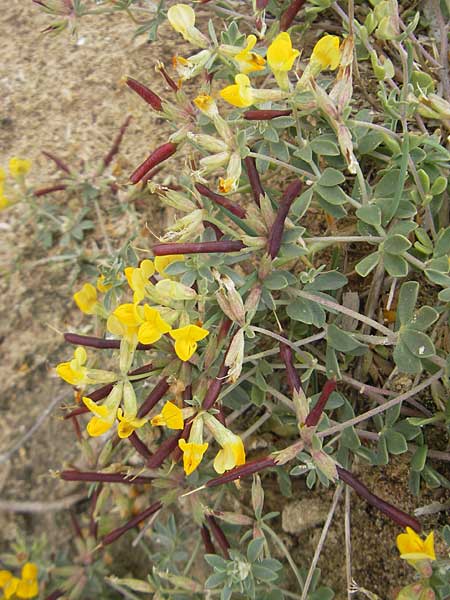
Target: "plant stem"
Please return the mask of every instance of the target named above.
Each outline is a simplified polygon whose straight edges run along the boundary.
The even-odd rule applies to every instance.
[[[279,537],[266,523],[262,523],[261,528],[269,534],[278,546],[285,556],[299,584],[301,589],[304,589],[304,582],[295,562],[292,557],[287,547]]]

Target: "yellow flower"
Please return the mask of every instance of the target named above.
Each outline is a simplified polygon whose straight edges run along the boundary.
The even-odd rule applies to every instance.
[[[2,585],[0,579],[0,587],[3,587],[3,599],[8,600],[14,596],[16,592],[20,580],[7,571],[1,571],[0,573],[4,573],[10,575],[6,580],[6,574],[4,577],[4,584]]]
[[[9,169],[12,176],[17,179],[23,177],[30,171],[32,163],[30,159],[21,159],[16,157],[12,157],[9,162]]]
[[[171,327],[161,316],[158,310],[147,305],[143,306],[144,316],[144,321],[140,326],[138,332],[138,341],[144,344],[152,344],[159,340],[163,334],[170,332]]]
[[[169,22],[173,29],[182,35],[184,39],[201,47],[205,47],[208,46],[208,40],[195,26],[195,13],[191,6],[184,4],[177,4],[169,8],[167,15]]]
[[[267,54],[267,61],[270,67],[273,72],[278,72],[282,71],[287,72],[292,69],[295,59],[299,56],[300,52],[292,48],[292,43],[289,34],[286,32],[281,32],[268,47]]]
[[[237,466],[244,465],[246,459],[244,446],[240,437],[236,435],[228,429],[213,416],[206,412],[203,416],[204,423],[211,432],[213,436],[222,448],[215,457],[214,464],[214,469],[220,474]]]
[[[21,580],[19,581],[15,592],[18,598],[25,599],[30,599],[38,596],[39,592],[39,588],[37,579],[38,575],[38,570],[37,566],[33,563],[26,563],[22,568],[21,576]]]
[[[81,289],[73,295],[73,298],[78,307],[83,313],[88,314],[96,314],[98,305],[96,288],[90,283],[85,283]]]
[[[102,435],[111,428],[114,423],[123,394],[123,383],[115,385],[103,404],[98,404],[94,402],[88,397],[82,397],[83,402],[86,406],[94,415],[90,420],[86,428],[89,435],[95,437]]]
[[[235,180],[234,180],[230,178],[219,178],[218,191],[223,194],[226,194],[230,192],[235,184]]]
[[[265,66],[265,59],[256,53],[252,52],[257,40],[256,36],[252,34],[247,37],[247,46],[234,56],[234,60],[238,65],[240,72],[246,74],[255,71],[263,70]]]
[[[165,256],[158,256],[154,258],[154,263],[156,270],[161,276],[166,277],[165,270],[169,265],[175,262],[182,261],[184,260],[184,255],[167,255]]]
[[[105,285],[105,277],[102,273],[97,279],[96,284],[97,289],[102,293],[105,293],[110,290],[113,286],[112,284]]]
[[[107,328],[110,333],[126,339],[132,344],[137,342],[137,337],[140,325],[142,324],[143,320],[138,310],[139,307],[135,304],[130,303],[126,303],[118,306],[108,318],[107,323]]]
[[[87,353],[83,347],[77,347],[74,352],[73,359],[68,362],[64,362],[57,365],[56,370],[57,374],[65,381],[72,385],[85,385],[88,383],[92,383],[87,374],[88,369],[84,365],[87,360]]]
[[[208,443],[199,443],[187,442],[181,438],[178,443],[180,448],[183,452],[183,467],[186,475],[190,475],[194,470],[196,470],[202,460],[203,456],[206,451],[208,447]]]
[[[145,296],[145,288],[149,283],[149,278],[154,274],[155,270],[152,260],[144,259],[138,268],[129,267],[125,268],[124,272],[130,287],[134,293],[133,301],[136,303],[140,302]]]
[[[117,417],[119,421],[118,428],[118,436],[121,438],[126,438],[130,436],[134,431],[136,429],[141,427],[147,422],[146,418],[137,419],[136,415],[125,415],[121,408],[118,408],[117,413]]]
[[[224,100],[233,105],[241,108],[250,106],[254,103],[256,99],[254,94],[254,90],[251,86],[248,76],[244,74],[238,74],[235,78],[235,84],[226,87],[220,91],[220,95]]]
[[[325,35],[316,43],[311,56],[311,62],[313,67],[320,68],[319,70],[329,69],[334,70],[339,66],[341,55],[340,46],[339,48],[340,41],[337,36],[329,35]]]
[[[183,361],[188,361],[196,351],[197,347],[197,342],[205,338],[210,332],[196,325],[187,325],[187,326],[170,331],[170,335],[175,341],[175,351],[178,357]]]
[[[184,428],[183,413],[181,409],[173,403],[167,400],[160,414],[157,415],[151,419],[151,426],[165,426],[171,429],[175,429],[175,430]]]
[[[402,559],[413,565],[416,561],[427,560],[435,561],[436,557],[434,549],[434,532],[431,532],[424,541],[414,530],[409,527],[406,527],[406,533],[399,534],[397,537],[397,547],[400,553]]]
[[[0,210],[6,209],[7,207],[11,205],[11,201],[4,195],[3,188],[2,184],[0,182]]]
[[[219,115],[218,109],[215,100],[211,96],[205,93],[201,93],[194,99],[194,103],[199,110],[206,115],[211,119]]]

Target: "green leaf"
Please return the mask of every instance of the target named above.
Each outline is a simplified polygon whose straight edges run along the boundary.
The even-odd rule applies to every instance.
[[[320,291],[324,291],[337,290],[343,287],[348,281],[347,277],[337,271],[330,271],[321,273],[314,279],[313,283],[307,286],[308,290]]]
[[[399,278],[404,277],[408,274],[408,263],[403,257],[392,254],[384,254],[384,265],[387,272],[393,277]]]
[[[416,471],[411,470],[409,476],[408,486],[411,492],[414,496],[418,496],[420,492],[420,479],[421,481],[420,473]]]
[[[370,204],[362,206],[356,210],[356,216],[363,221],[363,222],[373,226],[377,226],[381,225],[381,211],[379,207],[375,204]]]
[[[345,176],[341,172],[336,169],[328,167],[323,172],[318,182],[316,182],[322,186],[329,187],[334,187],[345,182]]]
[[[438,299],[442,302],[446,303],[450,302],[450,288],[449,288],[442,290],[438,295]]]
[[[401,372],[406,373],[419,374],[422,370],[422,364],[419,358],[412,354],[406,345],[400,341],[395,348],[393,354],[394,361],[396,365]]]
[[[438,318],[439,314],[436,310],[431,307],[427,306],[423,306],[418,310],[410,321],[409,326],[414,329],[424,331],[430,327]]]
[[[351,335],[343,331],[333,324],[328,326],[327,333],[327,339],[330,345],[335,349],[342,352],[351,352],[355,350],[364,346]]]
[[[252,572],[255,578],[260,581],[267,582],[275,581],[278,577],[277,573],[271,570],[261,566],[255,563],[252,568]]]
[[[274,271],[268,275],[264,280],[264,286],[270,290],[280,290],[288,286],[289,284],[288,278],[282,272],[278,271]]]
[[[300,298],[295,298],[287,307],[286,311],[289,317],[294,320],[309,324],[312,324],[314,320],[314,315],[310,301]]]
[[[387,430],[385,434],[387,444],[387,448],[390,453],[396,455],[402,454],[408,450],[408,448],[406,440],[402,434],[393,430]]]
[[[325,364],[326,368],[326,374],[328,378],[340,378],[341,374],[337,358],[336,353],[333,348],[329,345],[327,345],[326,354],[326,360]]]
[[[207,589],[211,589],[216,587],[222,584],[226,581],[227,577],[225,573],[223,572],[217,572],[219,573],[214,573],[208,577],[208,578],[205,583],[205,588]]]
[[[379,261],[380,257],[380,252],[375,252],[370,254],[364,258],[355,265],[355,270],[360,276],[365,277],[376,267]]]
[[[346,196],[342,189],[338,186],[331,187],[327,187],[320,185],[317,182],[314,186],[314,191],[320,195],[325,201],[332,205],[339,206],[346,202]]]
[[[430,357],[435,355],[435,348],[433,343],[429,336],[422,332],[407,328],[401,331],[401,340],[413,355],[421,359]]]
[[[419,282],[410,281],[402,284],[399,295],[397,309],[397,316],[400,325],[406,325],[414,317],[414,311],[417,300],[419,288]]]
[[[252,563],[256,561],[259,557],[262,551],[265,541],[265,537],[259,537],[255,539],[252,539],[247,548],[247,556],[248,560]]]
[[[215,554],[205,554],[204,557],[207,563],[213,567],[215,569],[219,571],[225,572],[227,567],[227,562],[221,557]]]
[[[434,196],[442,194],[446,189],[447,187],[447,183],[448,183],[446,178],[442,176],[439,176],[434,182],[432,186],[431,187],[431,194]]]
[[[305,214],[309,207],[312,200],[313,194],[314,192],[313,187],[310,187],[297,198],[292,205],[291,210],[292,214],[299,218],[301,218]]]
[[[401,235],[396,234],[388,237],[384,242],[383,247],[383,252],[391,254],[402,254],[408,250],[411,246],[411,244],[407,238]]]
[[[315,153],[319,155],[330,156],[339,156],[340,152],[337,144],[326,136],[322,135],[317,137],[312,140],[310,144],[311,148]]]
[[[418,472],[422,471],[426,463],[428,449],[427,445],[422,445],[417,448],[411,459],[411,467],[412,471]]]
[[[385,419],[386,425],[387,427],[391,427],[395,424],[399,417],[400,416],[401,404],[399,404],[389,409],[385,412]]]

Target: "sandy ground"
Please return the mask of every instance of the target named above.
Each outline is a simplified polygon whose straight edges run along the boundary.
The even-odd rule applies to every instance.
[[[140,162],[152,148],[164,140],[164,131],[155,127],[156,121],[150,110],[119,82],[124,75],[136,77],[161,92],[163,87],[153,69],[156,59],[170,60],[176,44],[170,41],[147,45],[143,37],[132,40],[134,25],[121,17],[82,20],[79,42],[65,34],[58,37],[43,36],[39,33],[50,21],[29,2],[22,0],[3,0],[0,15],[0,88],[2,106],[0,118],[0,164],[5,165],[11,155],[33,158],[33,169],[29,178],[35,185],[47,183],[55,175],[54,167],[40,154],[43,149],[50,150],[68,161],[97,160],[106,153],[118,129],[128,114],[133,114],[133,120],[122,145],[121,166],[128,170]],[[45,260],[46,255],[33,241],[33,224],[22,220],[23,208],[18,207],[0,215],[0,339],[2,392],[0,403],[1,435],[0,454],[11,448],[40,417],[56,394],[71,400],[68,388],[53,376],[51,367],[70,353],[57,333],[82,321],[80,315],[74,312],[71,300],[72,282],[69,267],[63,262]],[[53,477],[50,472],[78,457],[71,426],[62,422],[57,408],[25,445],[0,467],[0,498],[4,500],[45,502],[65,497],[74,489]],[[354,575],[359,584],[383,594],[392,589],[405,574],[394,548],[396,529],[357,499],[352,498],[353,515]],[[47,530],[53,548],[63,548],[71,536],[65,513],[12,514],[0,511],[1,550],[15,538],[19,529],[31,535]],[[401,508],[408,510],[425,503],[428,498],[412,499],[407,492],[406,465],[397,459],[388,469],[364,469],[361,476],[380,496],[397,499]],[[343,598],[345,583],[342,512],[339,508],[337,523],[332,529],[319,565],[323,572],[323,580],[338,590],[337,598]],[[310,556],[320,532],[317,527],[299,536],[283,535],[295,558],[306,565],[305,552]],[[327,510],[331,500],[331,493],[323,492],[312,497]],[[56,257],[61,250],[55,249],[49,254]]]

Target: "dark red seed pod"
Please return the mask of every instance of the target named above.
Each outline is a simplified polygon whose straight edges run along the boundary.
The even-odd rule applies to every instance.
[[[182,435],[183,431],[180,431],[175,434],[171,436],[163,441],[158,449],[147,462],[147,467],[150,469],[156,469],[160,467],[166,459],[178,446],[178,442]]]
[[[210,228],[214,231],[217,241],[218,240],[222,239],[224,237],[224,233],[223,232],[217,225],[206,220],[205,221],[204,219],[203,224],[205,228],[209,227]]]
[[[276,257],[279,251],[283,234],[285,221],[289,212],[291,205],[300,193],[302,188],[302,184],[299,180],[295,180],[289,185],[282,196],[274,222],[271,229],[268,241],[268,254],[273,259]]]
[[[105,168],[111,163],[113,159],[117,154],[123,139],[124,134],[130,123],[132,118],[131,116],[128,116],[124,123],[121,127],[117,136],[113,143],[113,144],[110,150],[103,160],[103,164]]]
[[[166,377],[164,377],[158,381],[158,382],[140,407],[137,414],[138,418],[142,418],[146,416],[165,394],[169,390],[169,385]]]
[[[122,526],[112,531],[107,535],[103,538],[101,542],[103,546],[109,545],[123,535],[123,534],[137,526],[138,524],[147,519],[162,508],[162,504],[159,500],[151,505],[146,509],[137,515]]]
[[[161,74],[169,86],[174,92],[178,92],[179,88],[179,87],[174,80],[170,76],[162,63],[157,64],[157,69]]]
[[[385,514],[392,520],[403,527],[410,527],[415,531],[419,533],[422,527],[419,521],[403,511],[383,500],[374,494],[360,481],[350,472],[339,466],[337,466],[337,471],[340,479],[355,490],[355,492],[363,498],[370,504]]]
[[[229,368],[223,363],[216,377],[214,378],[209,387],[204,398],[203,405],[203,409],[206,411],[212,408],[216,401],[218,397],[222,387],[225,381],[226,376],[228,372]]]
[[[265,195],[256,166],[256,160],[252,157],[249,156],[244,159],[244,164],[246,169],[253,195],[254,200],[257,205],[260,206],[260,197]]]
[[[198,192],[202,195],[208,198],[217,204],[224,207],[237,217],[244,219],[246,215],[246,213],[244,209],[226,197],[211,190],[202,184],[196,182],[195,186]]]
[[[67,164],[58,157],[54,155],[54,154],[47,151],[42,151],[42,154],[54,162],[57,167],[61,170],[68,174],[70,174],[70,170]]]
[[[83,481],[90,482],[113,483],[119,483],[133,485],[144,484],[148,484],[153,481],[153,477],[144,477],[140,476],[136,477],[130,476],[124,474],[116,473],[90,472],[85,472],[73,470],[65,470],[60,473],[61,480],[70,481]]]
[[[116,349],[120,348],[120,340],[116,340],[78,334],[67,332],[64,336],[65,341],[71,344],[100,349]],[[148,345],[137,343],[137,350],[148,350],[152,348],[152,345]]]
[[[218,545],[221,549],[225,558],[229,560],[229,551],[230,545],[225,535],[217,521],[214,516],[210,515],[206,515],[206,519],[209,527]]]
[[[201,242],[195,243],[172,243],[158,244],[154,245],[152,249],[155,256],[162,256],[176,254],[194,254],[201,253],[238,252],[246,247],[241,241],[224,240],[226,241]]]
[[[218,334],[217,338],[218,342],[226,338],[228,334],[233,323],[228,317],[225,317],[221,323]]]
[[[126,84],[144,100],[148,104],[156,111],[162,111],[162,101],[160,97],[150,89],[146,86],[131,77],[127,77]]]
[[[138,453],[147,461],[152,455],[150,451],[144,443],[139,437],[134,430],[131,435],[128,438],[128,439]]]
[[[67,189],[67,185],[61,184],[59,185],[51,186],[46,188],[42,188],[33,192],[34,197],[39,197],[47,195],[57,191],[62,191]]]
[[[172,156],[177,151],[177,144],[171,142],[167,142],[154,150],[146,160],[134,171],[130,177],[130,181],[134,184],[136,184],[144,178],[149,172],[152,169]]]
[[[296,391],[300,391],[301,387],[301,381],[299,376],[294,366],[293,353],[291,347],[284,343],[280,342],[280,355],[286,367],[286,373],[289,384],[292,392]]]
[[[265,469],[276,466],[274,458],[268,456],[263,458],[252,460],[241,466],[236,467],[220,476],[206,482],[205,487],[213,487],[225,484],[240,478],[248,476]]]
[[[328,380],[325,384],[322,391],[318,401],[314,407],[309,413],[306,418],[305,423],[306,426],[311,427],[317,425],[319,422],[324,409],[329,398],[331,394],[336,388],[336,381],[332,380]]]
[[[243,114],[244,119],[252,121],[255,120],[270,120],[274,119],[278,117],[289,116],[293,113],[291,109],[278,110],[274,109],[260,109],[258,110],[253,110],[245,111]]]
[[[280,19],[280,31],[286,31],[290,27],[294,20],[297,14],[303,6],[306,0],[293,0],[289,6],[283,14]]]
[[[203,524],[201,528],[201,535],[204,545],[206,555],[207,554],[216,554],[216,551],[212,541],[210,533],[206,525]]]

